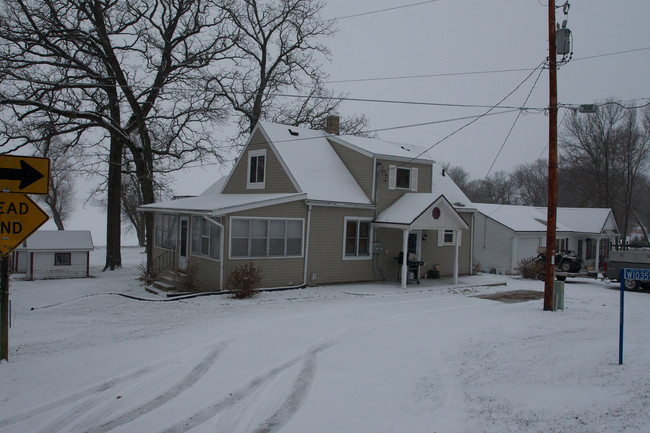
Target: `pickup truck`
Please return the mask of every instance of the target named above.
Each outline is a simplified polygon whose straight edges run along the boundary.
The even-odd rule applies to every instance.
[[[605,277],[613,281],[618,281],[621,269],[625,268],[642,269],[650,269],[650,249],[636,249],[638,250],[612,251],[609,252],[609,257],[605,262]],[[625,280],[625,289],[630,290],[636,290],[641,289],[650,290],[650,282],[634,280]]]

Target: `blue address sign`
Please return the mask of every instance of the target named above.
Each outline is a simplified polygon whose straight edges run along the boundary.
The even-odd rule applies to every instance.
[[[650,269],[624,269],[624,276],[625,280],[633,280],[646,281],[650,281]]]

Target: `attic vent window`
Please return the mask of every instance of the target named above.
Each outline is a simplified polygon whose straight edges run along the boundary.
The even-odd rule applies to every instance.
[[[290,134],[290,135],[295,136],[299,136],[299,132],[294,131],[290,129],[288,129],[288,130]]]

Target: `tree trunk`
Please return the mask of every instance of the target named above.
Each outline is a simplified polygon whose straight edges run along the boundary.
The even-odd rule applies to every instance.
[[[109,155],[109,159],[107,197],[107,223],[106,246],[106,261],[104,271],[107,269],[113,270],[117,267],[121,267],[121,209],[122,187],[122,169],[123,139],[115,132],[111,132]],[[108,87],[107,92],[109,96],[111,117],[114,124],[119,125],[121,120],[119,104],[117,93],[114,87]]]

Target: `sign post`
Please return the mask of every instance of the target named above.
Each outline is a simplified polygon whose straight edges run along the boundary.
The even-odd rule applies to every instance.
[[[24,194],[48,194],[49,190],[50,162],[49,158],[28,157],[8,155],[0,155],[0,362],[8,359],[9,299],[9,254],[50,218],[31,198]]]
[[[650,269],[634,269],[622,268],[619,276],[620,286],[620,313],[619,336],[619,365],[623,365],[623,347],[624,325],[624,296],[625,280],[650,281]]]

